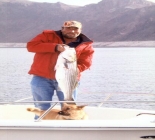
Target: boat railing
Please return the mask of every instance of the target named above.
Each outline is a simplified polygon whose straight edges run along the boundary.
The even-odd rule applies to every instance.
[[[18,102],[14,101],[0,102],[0,106],[1,105],[9,104],[7,105],[16,104],[24,104],[39,103],[65,103],[63,102],[72,103],[85,103],[89,104],[94,103],[99,103],[98,107],[102,106],[99,104],[106,103],[155,103],[155,101],[154,100],[150,101],[128,101],[124,100],[126,101],[120,100],[122,101],[117,100],[113,100],[111,101],[20,101]]]
[[[42,103],[51,103],[51,107],[47,110],[36,120],[35,121],[37,122],[41,120],[43,118],[50,112],[52,108],[59,103],[61,104],[64,103],[81,103],[86,105],[94,103],[99,105],[96,106],[100,107],[105,103],[154,103],[155,101],[124,101],[120,100],[122,101],[116,100],[109,100],[112,95],[110,94],[109,93],[103,101],[23,101],[31,98],[33,97],[24,98],[19,100],[6,102],[0,102],[0,105],[6,105],[21,104],[27,104]]]

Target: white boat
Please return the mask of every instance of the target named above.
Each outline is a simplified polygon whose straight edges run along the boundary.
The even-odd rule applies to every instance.
[[[87,106],[86,105],[85,110],[90,118],[87,120],[41,120],[37,122],[33,120],[34,114],[26,111],[26,108],[33,105],[20,105],[16,104],[14,105],[4,104],[0,106],[0,139],[3,140],[21,140],[19,139],[26,140],[136,140],[151,139],[155,139],[155,115],[155,111],[147,110],[132,109],[118,108],[110,108]],[[147,114],[137,115],[141,113],[149,113]],[[53,108],[59,107],[58,105]]]

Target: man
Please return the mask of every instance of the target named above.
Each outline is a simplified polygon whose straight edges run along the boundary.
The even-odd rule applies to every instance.
[[[57,31],[50,30],[46,30],[42,33],[38,35],[30,41],[27,44],[27,48],[29,52],[34,52],[35,54],[33,63],[29,72],[29,74],[32,74],[33,76],[31,83],[32,94],[33,96],[34,101],[52,101],[52,99],[55,89],[59,100],[61,101],[65,100],[62,92],[57,90],[58,83],[57,82],[55,78],[55,73],[54,68],[59,54],[65,50],[64,45],[65,44],[71,47],[75,48],[77,57],[77,65],[79,73],[79,77],[80,77],[80,73],[87,69],[91,66],[94,50],[92,46],[93,41],[88,38],[88,37],[81,33],[82,29],[82,25],[80,22],[76,21],[65,21],[63,25],[61,30]],[[35,106],[43,110],[47,110],[50,106],[50,103],[35,103]],[[76,96],[77,92],[76,89],[73,94],[74,100],[76,100]]]

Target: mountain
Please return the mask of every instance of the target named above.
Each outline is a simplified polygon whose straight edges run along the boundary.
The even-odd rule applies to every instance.
[[[62,24],[66,20],[77,20],[83,23],[83,33],[85,34],[97,42],[110,41],[148,41],[155,40],[155,3],[149,2],[145,0],[103,0],[96,4],[92,4],[84,6],[79,6],[67,5],[59,2],[57,3],[42,3],[32,2],[25,0],[1,0],[0,3],[0,43],[23,43],[28,41],[36,35],[44,30],[50,29],[57,30],[61,29]]]

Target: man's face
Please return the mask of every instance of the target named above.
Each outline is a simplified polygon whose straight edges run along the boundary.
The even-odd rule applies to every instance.
[[[78,37],[81,32],[81,29],[80,29],[76,27],[62,27],[62,31],[61,29],[63,37],[69,39],[73,39]]]

